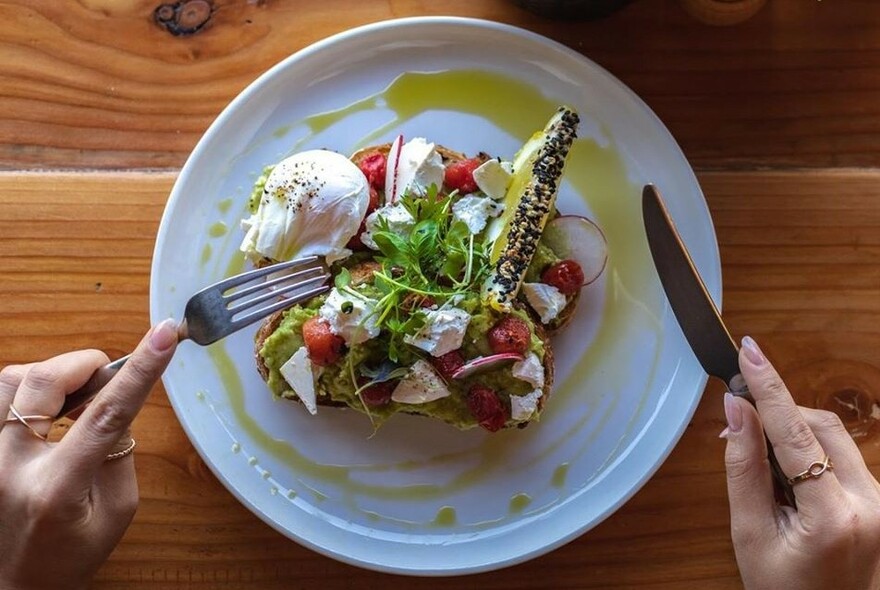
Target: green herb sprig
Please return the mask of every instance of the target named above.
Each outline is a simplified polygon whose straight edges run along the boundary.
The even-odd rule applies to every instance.
[[[482,240],[476,240],[464,222],[452,219],[451,208],[458,194],[441,195],[433,184],[424,195],[406,194],[399,200],[414,219],[413,225],[404,231],[393,231],[385,219],[380,217],[377,230],[371,233],[381,255],[376,257],[383,270],[375,272],[375,285],[382,294],[376,306],[379,326],[389,335],[388,358],[397,363],[404,346],[403,337],[417,333],[425,324],[426,316],[424,311],[402,309],[404,300],[413,294],[425,298],[429,297],[442,306],[455,297],[477,292],[489,269],[488,252]]]

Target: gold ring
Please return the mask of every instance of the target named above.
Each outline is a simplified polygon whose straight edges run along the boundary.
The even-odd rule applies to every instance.
[[[8,410],[12,416],[5,419],[4,423],[10,423],[17,422],[28,428],[33,435],[45,442],[49,437],[40,433],[27,421],[32,420],[54,420],[55,417],[47,415],[22,415],[11,403]]]
[[[105,461],[111,461],[119,459],[127,456],[131,454],[134,450],[136,446],[136,441],[132,437],[128,446],[124,449],[120,451],[112,453],[106,456]]]
[[[833,464],[828,455],[826,455],[824,459],[825,460],[813,462],[807,469],[788,479],[788,484],[793,485],[812,478],[817,478],[823,474],[826,470],[833,469]]]

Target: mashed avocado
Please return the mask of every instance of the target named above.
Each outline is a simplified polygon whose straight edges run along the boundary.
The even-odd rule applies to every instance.
[[[404,412],[436,417],[460,428],[469,428],[477,425],[465,402],[465,395],[473,383],[480,383],[495,390],[504,404],[509,407],[511,395],[526,395],[533,389],[530,384],[512,376],[509,365],[460,380],[451,381],[447,385],[451,394],[444,398],[423,404],[401,404],[393,401],[382,407],[369,409],[369,414],[377,425],[395,413]],[[387,345],[383,335],[350,348],[335,365],[322,368],[316,382],[319,400],[340,402],[359,411],[368,413],[356,394],[351,372],[358,379],[360,367],[376,367],[387,359]],[[285,312],[279,326],[266,340],[259,353],[269,370],[268,386],[276,396],[294,399],[295,395],[279,372],[280,367],[303,345],[302,325],[316,313],[326,298],[320,295],[303,306],[296,306]],[[481,304],[477,295],[460,302],[457,306],[472,314],[461,349],[466,360],[491,353],[485,333],[501,318],[501,314]],[[403,366],[409,365],[425,353],[410,346],[399,360]],[[530,350],[543,360],[545,347],[532,328]],[[535,324],[525,311],[516,309],[511,314],[524,319],[530,327]]]
[[[532,283],[541,281],[541,274],[550,266],[561,260],[549,247],[542,242],[539,242],[535,253],[532,259],[525,275],[524,282]]]

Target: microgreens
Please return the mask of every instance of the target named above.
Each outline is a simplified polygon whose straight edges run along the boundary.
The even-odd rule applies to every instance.
[[[384,218],[380,217],[377,229],[371,234],[381,254],[375,258],[382,266],[381,271],[375,271],[375,284],[382,294],[375,309],[380,327],[389,333],[388,358],[397,362],[403,349],[403,336],[417,333],[424,325],[426,317],[424,311],[404,309],[407,297],[420,296],[433,299],[437,305],[442,305],[452,297],[476,291],[489,270],[488,253],[482,240],[475,240],[464,221],[454,220],[450,210],[457,194],[439,195],[436,186],[431,186],[424,195],[405,194],[399,201],[414,219],[413,225],[405,229],[392,229]]]

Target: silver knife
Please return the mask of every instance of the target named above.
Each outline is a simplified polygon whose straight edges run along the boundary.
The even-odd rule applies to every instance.
[[[696,357],[707,373],[724,381],[729,391],[755,404],[740,373],[738,361],[739,348],[731,336],[669,214],[658,189],[651,184],[644,186],[642,198],[642,213],[650,251],[662,285],[678,322]],[[768,441],[768,456],[778,491],[792,506],[796,506],[792,489],[777,462],[772,447]]]

